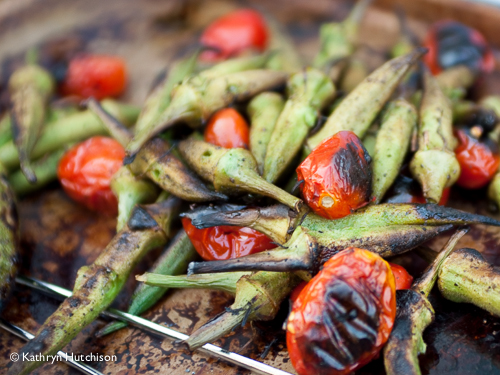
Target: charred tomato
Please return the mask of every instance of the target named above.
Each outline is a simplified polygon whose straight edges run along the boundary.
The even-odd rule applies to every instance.
[[[413,281],[413,277],[407,272],[405,268],[399,265],[392,263],[389,262],[390,267],[393,273],[395,280],[396,290],[409,289],[410,289]]]
[[[426,203],[420,184],[415,180],[409,177],[403,175],[399,175],[394,184],[390,190],[387,195],[387,199],[385,199],[385,203],[418,203],[422,204]],[[442,196],[440,200],[439,205],[446,205],[449,198],[450,192],[450,188],[446,188],[443,192]]]
[[[299,166],[296,171],[302,194],[309,207],[320,216],[330,219],[337,219],[348,215],[355,210],[366,205],[370,202],[372,177],[370,156],[359,139],[352,131],[342,131],[320,143]]]
[[[424,41],[424,46],[429,49],[428,53],[424,56],[424,61],[433,74],[437,74],[446,69],[454,66],[463,65],[467,66],[476,72],[491,72],[494,68],[494,58],[491,50],[482,34],[476,30],[458,22],[452,21],[442,21],[435,24],[428,33]]]
[[[188,218],[182,218],[182,225],[196,250],[204,260],[224,260],[236,258],[275,248],[276,246],[269,237],[250,228],[230,226],[218,226],[202,229],[197,229]]]
[[[339,375],[348,374],[371,361],[378,353],[387,340],[394,324],[396,312],[395,281],[389,264],[376,254],[362,249],[350,248],[339,253],[326,262],[323,269],[303,288],[293,305],[287,324],[287,345],[293,366],[300,375],[312,374],[321,375]]]

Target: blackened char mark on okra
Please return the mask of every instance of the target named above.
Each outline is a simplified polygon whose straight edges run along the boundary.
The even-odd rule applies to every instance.
[[[180,201],[176,198],[170,198],[164,201],[150,205],[136,208],[145,211],[155,220],[156,225],[147,225],[139,226],[145,229],[133,229],[127,225],[114,237],[106,248],[92,264],[79,269],[75,283],[72,296],[64,301],[60,306],[44,323],[39,329],[34,339],[24,346],[19,355],[53,355],[77,335],[80,331],[97,318],[99,314],[111,304],[124,285],[132,269],[149,250],[165,244],[170,233],[170,225],[180,206]],[[9,375],[20,374],[27,374],[41,365],[44,361],[19,361],[12,364],[8,372]]]
[[[460,239],[468,230],[468,228],[463,228],[455,233],[449,240],[432,264],[431,263],[422,276],[412,285],[411,289],[397,291],[397,312],[394,326],[388,341],[384,349],[384,362],[387,374],[392,375],[406,374],[411,375],[421,375],[418,359],[418,355],[425,352],[426,346],[423,340],[423,333],[425,329],[434,319],[434,311],[432,306],[428,300],[428,296],[438,276],[439,271],[445,260],[453,250],[456,244]]]

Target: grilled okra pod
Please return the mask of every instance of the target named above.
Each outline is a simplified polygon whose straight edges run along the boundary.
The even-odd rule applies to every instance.
[[[421,375],[418,359],[418,355],[426,352],[426,345],[422,337],[425,329],[434,319],[434,310],[431,304],[428,300],[428,296],[438,276],[439,271],[448,255],[453,251],[454,247],[458,241],[468,230],[462,229],[454,234],[450,239],[433,263],[427,268],[422,277],[413,284],[411,289],[402,290],[398,290],[396,295],[397,299],[397,311],[394,326],[388,341],[384,348],[384,362],[386,371],[388,375],[397,375],[401,374],[416,375]]]
[[[8,83],[11,103],[12,131],[15,145],[18,151],[21,169],[29,182],[36,183],[36,177],[30,165],[31,154],[40,134],[44,122],[47,104],[54,90],[55,84],[50,74],[43,68],[35,64],[30,64],[16,70],[10,78]]]
[[[376,205],[379,203],[398,175],[409,147],[411,138],[417,122],[417,112],[413,105],[403,99],[399,99],[389,104],[382,118],[380,128],[376,138],[372,164],[373,172],[372,190]]]
[[[18,253],[19,243],[19,227],[17,209],[15,195],[6,177],[6,171],[0,164],[0,312],[4,308],[7,300],[10,294],[11,288],[17,269],[17,262],[16,258]]]
[[[185,160],[202,178],[213,183],[216,191],[230,194],[246,192],[263,195],[277,200],[298,212],[300,211],[303,205],[302,201],[260,177],[257,171],[257,164],[250,151],[240,148],[228,149],[220,147],[201,141],[190,138],[179,143],[179,150]]]
[[[146,142],[157,134],[178,122],[182,121],[194,128],[200,127],[214,112],[236,101],[242,101],[248,99],[261,92],[283,84],[287,77],[287,73],[260,69],[242,71],[234,73],[227,73],[220,75],[218,66],[186,79],[173,90],[169,106],[151,123],[136,133],[127,147],[127,155],[126,164],[132,161],[135,155]],[[221,64],[229,64],[229,61]]]
[[[492,314],[500,317],[500,270],[487,262],[479,252],[473,249],[467,248],[462,248],[451,254],[444,262],[438,276],[438,286],[441,293],[444,297],[452,301],[460,303],[471,303],[481,308],[486,310]]]
[[[300,281],[299,277],[292,273],[284,272],[267,272],[264,271],[242,276],[236,283],[235,302],[223,313],[207,323],[191,334],[185,342],[192,350],[197,348],[208,342],[212,342],[230,332],[239,325],[245,325],[248,321],[259,320],[263,321],[272,320],[276,315],[282,302]]]
[[[46,356],[53,355],[62,348],[85,327],[97,318],[99,314],[111,304],[124,285],[132,269],[147,252],[156,247],[164,245],[170,235],[170,223],[175,216],[180,202],[175,198],[170,198],[164,201],[147,206],[136,206],[128,223],[112,240],[92,265],[81,267],[77,274],[72,297],[67,298],[60,306],[44,323],[38,330],[34,339],[25,345],[22,349],[20,355],[42,355]],[[13,363],[8,372],[9,375],[18,374],[28,374],[44,362],[39,361],[20,361]]]
[[[345,93],[349,93],[355,89],[369,74],[368,68],[364,62],[358,58],[352,57],[349,62],[342,75],[340,80],[339,87],[340,90]]]
[[[106,128],[97,116],[89,110],[69,115],[61,118],[52,123],[48,123],[44,128],[31,154],[32,159],[37,159],[48,153],[53,152],[71,143],[82,141],[94,135],[103,135],[107,134]],[[103,100],[101,103],[105,109],[121,122],[128,126],[133,124],[137,118],[139,111],[136,107],[124,104],[111,100]],[[0,147],[0,162],[9,170],[13,170],[19,166],[19,156],[13,142],[8,142]]]
[[[349,15],[344,21],[327,23],[322,25],[320,31],[320,50],[314,60],[313,66],[318,69],[328,69],[332,63],[341,59],[348,57],[353,53],[359,29],[360,23],[371,1],[372,0],[359,0]]]
[[[167,276],[170,275],[179,275],[186,272],[188,264],[198,258],[197,253],[190,241],[184,230],[181,230],[172,240],[161,256],[157,259],[151,270],[152,273],[148,273],[145,275],[156,275],[167,278],[170,277],[174,278],[183,276]],[[174,285],[171,286],[161,285],[147,284],[140,284],[136,289],[132,295],[130,305],[127,312],[134,315],[140,315],[157,303],[170,287],[179,287]],[[120,321],[116,321],[110,323],[96,333],[96,336],[104,336],[127,326],[127,323]],[[138,281],[144,281],[137,276]]]
[[[418,137],[419,146],[410,164],[410,169],[413,176],[422,186],[424,196],[429,202],[439,203],[444,189],[454,184],[460,175],[460,166],[453,151],[457,145],[457,141],[453,134],[452,123],[452,109],[450,100],[446,97],[436,80],[429,72],[424,71],[424,93],[421,104]]]
[[[400,81],[408,71],[413,64],[427,51],[423,48],[417,48],[408,54],[391,60],[387,62],[372,73],[350,93],[339,104],[321,129],[307,140],[305,152],[309,153],[324,140],[330,137],[340,131],[347,130],[353,131],[358,137],[362,138],[368,128],[390,97]]]
[[[329,78],[318,70],[311,68],[297,73],[289,78],[287,85],[288,99],[279,117],[271,135],[265,156],[263,178],[271,183],[275,183],[278,179],[287,169],[300,150],[309,132],[316,124],[320,111],[332,98],[335,92],[334,86]]]
[[[303,68],[304,65],[295,45],[294,45],[293,41],[287,34],[286,30],[284,30],[281,24],[272,17],[265,15],[267,25],[270,31],[270,40],[268,50],[275,52],[270,57],[266,64],[266,68],[275,70],[279,70],[287,72],[291,74],[296,72]]]
[[[250,102],[247,109],[250,119],[251,124],[250,131],[250,149],[257,163],[259,174],[263,174],[265,156],[271,135],[282,110],[284,106],[284,101],[281,95],[271,92],[264,92],[254,97]]]

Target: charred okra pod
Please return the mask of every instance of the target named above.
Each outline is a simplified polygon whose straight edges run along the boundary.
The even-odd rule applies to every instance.
[[[280,94],[269,92],[265,92],[258,95],[251,100],[247,109],[251,121],[250,136],[250,149],[257,163],[259,172],[262,175],[264,168],[264,162],[267,148],[271,135],[282,110],[284,105],[284,101]]]
[[[413,64],[427,51],[423,48],[417,48],[408,54],[391,60],[386,63],[372,73],[361,83],[345,98],[340,103],[329,117],[322,129],[308,139],[306,145],[306,152],[309,153],[324,140],[330,137],[340,131],[345,130],[353,131],[359,137],[363,137],[366,131],[392,94],[400,81],[408,71]]]
[[[317,69],[308,68],[303,71],[295,74],[290,77],[287,85],[288,99],[277,121],[270,138],[265,157],[263,178],[271,183],[275,183],[278,179],[287,169],[300,150],[309,132],[316,125],[320,110],[332,99],[335,92],[334,86],[329,78]]]
[[[372,205],[362,208],[347,216],[336,220],[329,220],[313,213],[302,216],[292,215],[287,207],[280,205],[272,206],[265,208],[251,208],[239,210],[234,210],[217,207],[199,208],[181,215],[191,219],[191,223],[198,228],[205,228],[220,225],[226,225],[250,227],[267,235],[279,244],[283,244],[289,240],[292,233],[298,225],[308,230],[313,237],[322,238],[341,236],[347,231],[356,233],[359,238],[365,230],[376,228],[384,229],[393,226],[404,226],[421,225],[434,226],[450,224],[457,225],[480,224],[500,226],[500,221],[484,216],[432,204],[401,204],[386,203],[377,205]]]
[[[486,310],[492,314],[500,317],[500,270],[487,262],[479,252],[473,249],[467,248],[462,248],[451,254],[444,262],[438,276],[438,286],[441,293],[444,297],[452,301],[460,303],[471,303],[481,308]]]
[[[19,227],[17,210],[15,196],[5,175],[5,169],[0,164],[0,312],[4,308],[7,300],[10,294],[11,286],[14,280],[15,275],[17,271],[17,258],[19,243]]]
[[[397,375],[401,374],[416,375],[421,375],[418,359],[418,355],[426,352],[426,345],[422,337],[425,329],[434,319],[434,310],[431,304],[428,300],[428,296],[438,276],[439,271],[443,263],[458,241],[468,230],[464,229],[455,233],[450,239],[433,263],[427,268],[422,277],[415,282],[411,289],[402,290],[398,290],[396,295],[397,299],[397,311],[394,326],[388,341],[384,349],[384,362],[386,371],[388,375]]]
[[[182,199],[193,202],[202,202],[228,199],[225,195],[208,189],[199,178],[176,157],[172,154],[170,145],[165,141],[159,138],[155,138],[150,141],[141,149],[132,163],[128,165],[133,174],[137,176],[143,176],[148,178],[163,189]]]
[[[398,175],[409,147],[411,138],[417,122],[417,113],[413,105],[403,99],[399,99],[389,104],[382,118],[380,129],[377,135],[376,139],[372,165],[373,171],[373,182],[372,184],[373,196],[377,205],[379,203]]]
[[[424,71],[424,93],[420,110],[420,120],[418,132],[418,150],[415,154],[410,164],[410,169],[412,174],[422,187],[424,196],[427,200],[433,203],[439,203],[444,189],[454,184],[460,175],[460,166],[453,151],[458,143],[453,134],[452,123],[452,109],[450,100],[446,97],[436,81],[429,72]]]
[[[11,100],[12,131],[15,144],[19,154],[19,158],[21,169],[29,182],[36,183],[36,177],[30,165],[30,160],[33,149],[39,137],[45,117],[46,107],[55,86],[53,79],[47,71],[38,65],[30,64],[16,70],[9,79],[9,91]]]
[[[334,62],[344,58],[348,57],[353,53],[359,29],[360,23],[371,1],[372,0],[359,0],[347,18],[341,22],[334,22],[323,24],[320,30],[320,50],[314,60],[313,66],[318,69],[327,69]]]
[[[163,277],[170,277],[174,278],[183,276],[167,276],[170,275],[178,275],[186,272],[188,264],[198,258],[198,254],[194,248],[184,230],[181,230],[174,238],[152,267],[151,274],[147,273],[146,275],[157,275]],[[177,287],[174,285],[170,286],[160,285],[155,286],[148,283],[148,285],[140,284],[133,293],[128,311],[129,314],[140,315],[157,303],[170,287]],[[116,321],[110,323],[96,333],[96,336],[103,336],[127,326],[127,323],[120,321]],[[145,280],[140,280],[136,277],[140,282]]]
[[[202,178],[213,183],[216,191],[230,194],[246,192],[263,195],[274,199],[299,212],[303,205],[302,201],[263,179],[257,172],[257,164],[251,153],[247,150],[240,148],[228,149],[212,145],[206,142],[196,140],[191,138],[179,143],[179,150],[185,160]]]
[[[69,115],[45,126],[31,154],[32,159],[36,159],[41,157],[47,153],[53,152],[67,145],[67,144],[81,141],[95,135],[107,134],[106,128],[97,116],[89,110]],[[139,111],[136,107],[124,104],[111,100],[103,100],[102,105],[105,109],[121,122],[129,126],[134,123],[137,118]],[[0,161],[9,171],[19,166],[19,158],[17,150],[12,142],[9,142],[0,147]]]
[[[67,298],[60,306],[44,323],[38,330],[34,339],[22,348],[22,353],[28,355],[53,355],[62,348],[85,327],[97,318],[99,314],[111,304],[124,285],[132,269],[147,252],[156,247],[164,245],[170,234],[170,223],[175,216],[180,202],[175,198],[170,198],[165,201],[146,206],[136,206],[128,223],[113,239],[92,265],[82,267],[78,272],[72,297]],[[18,374],[28,374],[44,362],[40,361],[20,361],[13,364],[8,371],[9,375]]]
[[[157,134],[178,122],[182,121],[194,128],[201,126],[214,112],[236,101],[242,101],[248,99],[261,92],[283,84],[287,77],[287,73],[268,70],[248,70],[240,72],[219,74],[223,71],[221,65],[226,66],[232,62],[228,61],[218,66],[186,79],[174,89],[169,106],[151,123],[136,134],[127,147],[127,155],[126,164],[131,162],[138,151],[147,141]]]
[[[57,179],[57,169],[60,160],[66,151],[67,148],[62,148],[54,152],[31,163],[31,167],[37,177],[37,181],[33,184],[28,181],[23,173],[19,170],[9,175],[8,180],[17,196],[22,196],[38,190]],[[69,149],[72,145],[71,143],[68,147]]]
[[[300,278],[292,273],[272,272],[263,271],[239,277],[236,283],[235,292],[235,302],[222,314],[205,324],[192,334],[185,342],[192,351],[208,342],[212,342],[230,332],[239,325],[244,326],[248,321],[259,320],[264,321],[273,319],[276,315],[282,302],[299,282]],[[222,276],[214,275],[209,275],[202,279],[218,284],[219,289],[223,288],[228,291],[232,288],[232,284],[236,275],[222,274]],[[236,273],[237,278],[242,273]],[[189,280],[193,276],[185,278]]]

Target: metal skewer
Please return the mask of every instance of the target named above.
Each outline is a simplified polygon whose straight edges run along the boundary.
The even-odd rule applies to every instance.
[[[73,360],[68,354],[62,351],[58,351],[57,354],[60,357],[70,366],[80,371],[85,374],[92,375],[103,375],[102,373],[83,363],[78,361]],[[0,319],[0,327],[14,335],[18,337],[27,341],[34,339],[34,335],[27,331],[1,318]],[[15,354],[14,352],[10,355]],[[17,358],[20,359],[22,360],[22,358]]]
[[[197,350],[230,363],[247,369],[257,374],[268,375],[293,375],[287,372],[235,353],[227,351],[213,344],[205,344]],[[143,318],[113,308],[109,308],[102,312],[101,315],[124,321],[132,325],[167,338],[173,340],[186,340],[189,336]],[[53,295],[67,298],[71,296],[72,292],[66,289],[53,284],[25,276],[19,276],[15,278],[17,283]]]

